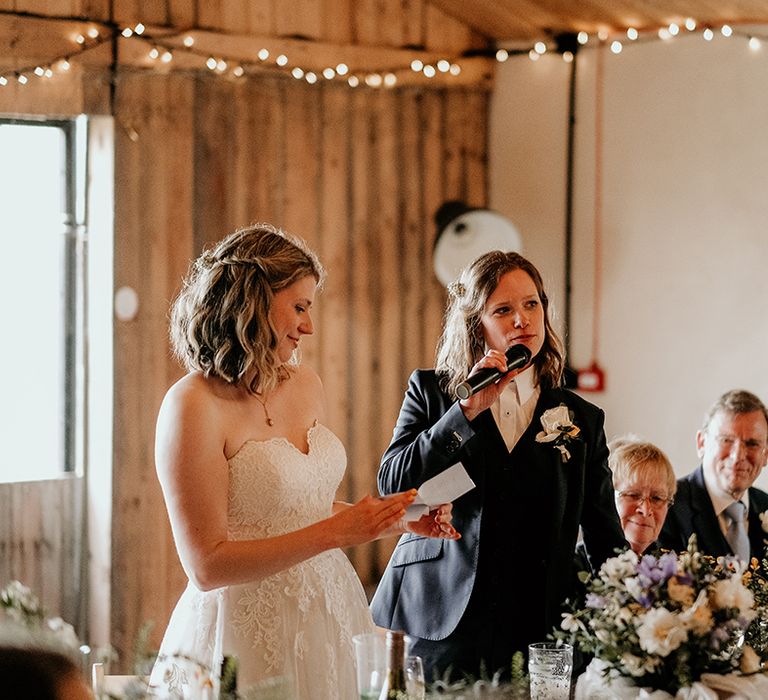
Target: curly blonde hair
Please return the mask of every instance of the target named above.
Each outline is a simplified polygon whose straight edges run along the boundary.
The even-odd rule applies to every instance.
[[[539,382],[546,388],[558,387],[561,383],[564,368],[563,347],[550,322],[549,313],[549,301],[545,292],[541,275],[532,263],[517,253],[496,250],[483,254],[463,270],[458,280],[449,287],[449,298],[444,318],[443,331],[437,347],[436,368],[442,389],[452,397],[458,385],[465,381],[471,368],[485,352],[485,343],[481,321],[481,317],[488,299],[497,287],[502,276],[509,272],[520,269],[527,273],[534,282],[544,311],[545,337],[542,349],[533,360]]]
[[[239,384],[247,378],[246,389],[252,393],[267,393],[288,375],[289,367],[279,364],[276,352],[278,340],[269,314],[274,294],[309,274],[321,285],[325,275],[320,261],[304,242],[268,224],[256,224],[236,231],[203,253],[193,264],[171,309],[170,336],[175,355],[189,371],[200,371],[207,377],[216,377],[232,384]]]

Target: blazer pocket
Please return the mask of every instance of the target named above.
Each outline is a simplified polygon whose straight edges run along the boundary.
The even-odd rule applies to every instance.
[[[410,537],[401,540],[393,553],[391,563],[393,567],[402,566],[425,561],[435,560],[442,556],[444,543],[443,539],[420,537]]]

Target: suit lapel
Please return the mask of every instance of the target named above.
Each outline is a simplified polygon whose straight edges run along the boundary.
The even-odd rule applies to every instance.
[[[552,551],[556,551],[561,525],[563,521],[567,503],[569,480],[575,472],[583,467],[583,442],[573,442],[568,447],[572,457],[564,463],[560,451],[550,443],[541,443],[535,442],[535,436],[542,430],[541,417],[545,411],[555,407],[562,403],[568,405],[565,394],[558,389],[542,390],[530,425],[528,429],[531,433],[530,438],[535,444],[534,452],[537,456],[537,461],[545,468],[551,471],[553,478],[553,518],[550,524],[552,528]]]
[[[766,548],[767,536],[760,519],[760,514],[766,510],[766,505],[756,489],[749,488],[749,500],[750,506],[748,532],[750,541],[751,557],[755,557],[761,562],[766,556]]]

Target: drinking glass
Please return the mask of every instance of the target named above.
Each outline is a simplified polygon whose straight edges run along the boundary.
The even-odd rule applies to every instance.
[[[377,632],[371,632],[357,635],[353,637],[353,641],[355,649],[358,693],[360,700],[378,700],[386,675],[388,661],[385,636]]]
[[[530,692],[531,700],[568,700],[570,691],[570,684],[573,661],[573,650],[571,645],[552,642],[529,644],[529,662]]]
[[[425,700],[426,691],[423,665],[421,656],[407,656],[405,660],[406,692],[407,691],[408,700]]]

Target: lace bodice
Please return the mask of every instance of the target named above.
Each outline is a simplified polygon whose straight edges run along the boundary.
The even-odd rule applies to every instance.
[[[230,484],[229,489],[228,527],[230,539],[248,539],[274,536],[301,528],[331,515],[334,497],[346,466],[346,455],[343,446],[333,432],[319,422],[309,429],[307,436],[309,449],[306,455],[283,436],[263,441],[247,441],[229,461]]]

